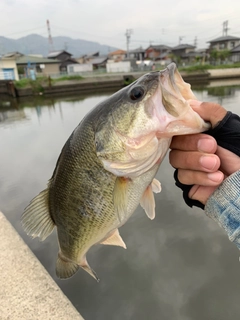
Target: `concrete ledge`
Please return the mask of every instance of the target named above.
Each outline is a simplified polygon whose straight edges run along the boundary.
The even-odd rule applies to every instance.
[[[21,319],[26,320],[42,319],[47,320],[62,319],[66,320],[71,319],[78,320],[83,319],[68,299],[63,293],[47,272],[4,216],[0,211],[0,302],[0,320],[17,320]]]

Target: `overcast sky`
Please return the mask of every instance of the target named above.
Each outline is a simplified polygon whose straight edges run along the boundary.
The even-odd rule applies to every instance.
[[[223,22],[228,20],[228,35],[240,37],[240,0],[203,0],[199,1],[181,0],[104,0],[0,0],[0,36],[16,39],[34,33],[48,37],[46,21],[49,18],[52,37],[61,35],[68,36],[74,39],[81,39],[98,42],[102,44],[111,45],[126,50],[126,38],[125,34],[127,29],[132,29],[130,41],[130,50],[141,46],[145,48],[152,44],[165,44],[171,46],[179,45],[179,37],[182,37],[181,43],[193,44],[196,38],[198,48],[204,48],[208,46],[206,42],[222,35]]]

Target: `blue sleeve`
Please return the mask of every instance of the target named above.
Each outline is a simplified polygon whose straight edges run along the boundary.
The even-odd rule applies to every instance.
[[[230,240],[231,241],[236,244],[240,250],[240,170],[230,176],[226,179],[224,181],[212,195],[208,200],[205,206],[205,212],[207,216],[208,216],[218,223],[226,232]]]

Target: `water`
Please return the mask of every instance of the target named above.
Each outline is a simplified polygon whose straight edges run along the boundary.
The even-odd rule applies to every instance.
[[[158,319],[199,320],[208,319],[215,320],[238,319],[240,314],[240,274],[239,251],[227,238],[222,230],[199,209],[190,209],[184,204],[180,191],[174,185],[173,170],[165,158],[157,177],[161,181],[163,188],[162,192],[156,196],[156,218],[151,222],[140,207],[136,211],[129,221],[120,230],[128,249],[99,245],[94,247],[88,254],[89,263],[97,273],[101,280],[99,284],[85,272],[81,270],[71,279],[64,281],[58,280],[55,275],[55,262],[58,250],[55,232],[43,242],[31,239],[23,233],[20,223],[20,217],[24,208],[34,196],[46,186],[47,180],[51,177],[57,158],[64,143],[84,115],[99,102],[108,97],[108,93],[95,95],[53,99],[42,98],[23,100],[16,102],[7,99],[0,101],[0,208],[63,291],[70,299],[86,320],[117,320],[124,319],[153,320]],[[215,82],[194,92],[200,100],[220,102],[227,109],[240,114],[240,80],[227,86]]]

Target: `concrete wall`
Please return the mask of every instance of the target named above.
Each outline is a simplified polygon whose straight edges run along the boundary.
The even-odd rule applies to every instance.
[[[20,237],[2,213],[0,211],[0,268],[1,272],[0,287],[0,319],[3,320],[57,320],[84,320],[81,316],[50,276]]]
[[[130,61],[113,62],[109,62],[111,61],[107,62],[106,67],[108,73],[121,72],[130,72],[131,68],[131,64]]]

